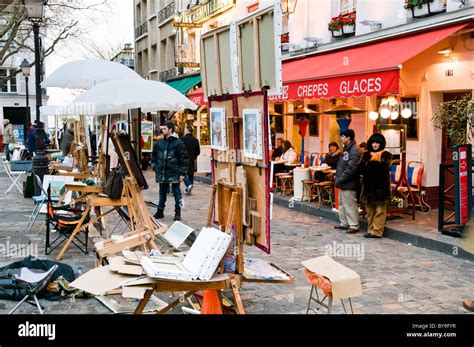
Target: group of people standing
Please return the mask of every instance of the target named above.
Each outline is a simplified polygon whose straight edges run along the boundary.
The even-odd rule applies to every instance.
[[[159,186],[159,201],[157,211],[153,216],[157,219],[164,218],[164,212],[167,194],[171,190],[174,196],[175,204],[175,210],[174,221],[181,220],[182,197],[180,185],[183,181],[185,185],[185,193],[190,195],[193,187],[194,174],[195,168],[194,163],[196,159],[200,154],[200,147],[199,142],[193,135],[193,126],[186,126],[183,137],[180,139],[176,132],[174,123],[168,122],[166,125],[161,127],[160,130],[163,137],[162,139],[154,143],[151,162],[152,167],[155,172],[155,179]]]
[[[360,201],[364,203],[367,211],[368,229],[364,237],[371,238],[379,238],[383,236],[386,218],[386,208],[391,198],[390,175],[390,168],[392,160],[392,154],[385,150],[386,142],[385,137],[379,133],[372,134],[367,142],[365,151],[361,152],[355,141],[355,132],[351,129],[341,132],[342,152],[336,168],[335,186],[339,189],[339,214],[340,224],[334,228],[344,230],[349,234],[359,233],[359,214],[357,194],[360,187]]]

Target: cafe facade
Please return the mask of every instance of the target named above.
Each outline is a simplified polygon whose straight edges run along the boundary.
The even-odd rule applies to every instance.
[[[288,59],[283,62],[283,95],[269,98],[271,111],[282,116],[272,116],[273,139],[280,137],[290,141],[300,154],[303,145],[305,153],[326,153],[330,142],[335,141],[340,143],[339,128],[335,115],[322,114],[327,110],[339,104],[347,104],[366,111],[352,115],[350,126],[355,132],[357,143],[365,142],[374,131],[377,124],[405,124],[407,128],[407,145],[406,150],[407,162],[416,161],[422,162],[425,168],[422,182],[425,199],[431,207],[438,207],[439,164],[449,159],[449,145],[443,130],[434,128],[431,120],[440,103],[466,93],[472,94],[474,83],[474,24],[472,18],[442,25],[434,25],[423,29],[348,47]],[[297,117],[288,115],[301,106],[317,111],[320,115],[309,115],[310,121],[303,139],[300,133]]]

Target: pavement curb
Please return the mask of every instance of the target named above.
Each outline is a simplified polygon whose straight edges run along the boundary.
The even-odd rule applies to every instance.
[[[436,251],[461,259],[468,260],[474,262],[474,255],[467,252],[461,248],[453,244],[409,233],[389,227],[385,227],[384,237],[417,247]],[[318,209],[314,206],[309,205],[300,201],[293,201],[293,207],[289,207],[289,199],[274,194],[273,199],[274,204],[293,210],[310,215],[324,218],[335,222],[339,222],[339,218],[337,213],[332,211],[325,207]],[[211,177],[195,176],[195,181],[205,184],[211,185],[212,181]],[[367,221],[361,218],[360,223],[361,228],[367,228]]]

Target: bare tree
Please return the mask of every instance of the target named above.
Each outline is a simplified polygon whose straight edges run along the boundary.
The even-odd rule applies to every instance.
[[[41,34],[43,42],[43,59],[53,53],[58,44],[74,39],[78,39],[84,34],[84,30],[81,29],[76,18],[84,17],[94,11],[104,11],[108,6],[107,0],[50,0],[47,5]],[[27,18],[26,10],[23,4],[22,0],[1,0],[0,11],[0,66],[3,66],[7,60],[14,55],[25,50],[34,52],[32,25]],[[17,74],[21,72],[21,68],[11,69],[9,76],[4,77],[0,77],[0,89],[9,81],[13,79]],[[34,60],[31,65],[37,65]]]
[[[84,58],[89,59],[107,60],[111,60],[121,52],[126,42],[123,40],[117,39],[116,41],[112,42],[109,41],[107,44],[99,43],[91,39],[80,39],[79,43],[82,47],[81,54]]]

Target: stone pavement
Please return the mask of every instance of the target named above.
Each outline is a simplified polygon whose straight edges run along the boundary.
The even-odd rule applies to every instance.
[[[246,256],[257,257],[272,261],[292,274],[296,279],[294,285],[245,283],[241,291],[242,299],[247,313],[261,314],[266,313],[305,313],[310,287],[304,275],[301,261],[329,253],[338,261],[359,273],[362,280],[363,296],[352,299],[355,312],[365,314],[388,313],[466,313],[461,301],[474,295],[474,270],[472,262],[438,252],[420,248],[389,239],[364,239],[361,234],[349,235],[333,229],[335,222],[319,217],[306,214],[274,205],[271,240],[272,254],[267,255],[255,247],[246,246]],[[0,236],[25,236],[27,219],[33,208],[33,202],[16,192],[2,196],[9,182],[5,173],[0,172]],[[184,196],[185,204],[182,215],[185,223],[197,229],[201,228],[206,219],[211,189],[209,185],[196,183],[192,196]],[[54,302],[42,301],[48,313],[90,314],[111,312],[94,298]],[[92,252],[85,256],[73,247],[69,249],[62,261],[72,266],[77,273],[84,272],[92,268],[96,258]],[[44,256],[44,223],[38,222],[28,236],[32,250],[37,250],[40,258],[54,259],[58,251],[49,256]],[[146,176],[151,187],[143,193],[146,200],[157,202],[158,191],[151,171],[147,171]],[[169,195],[164,223],[172,224],[173,198]],[[0,299],[0,313],[7,313],[16,303]],[[20,313],[30,313],[35,311],[31,305],[23,305]],[[7,264],[18,258],[0,258],[0,266]],[[340,302],[334,302],[334,312],[343,312]],[[164,300],[170,299],[171,294],[159,295]],[[114,226],[117,219],[112,217],[109,225]],[[123,224],[116,229],[123,229]],[[176,309],[172,312],[181,312]]]

